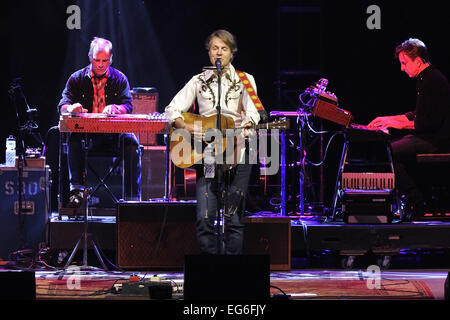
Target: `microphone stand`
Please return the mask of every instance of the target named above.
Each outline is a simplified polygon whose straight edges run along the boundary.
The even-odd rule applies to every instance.
[[[17,135],[16,148],[18,156],[17,168],[18,176],[18,213],[17,211],[18,219],[19,252],[24,249],[25,242],[24,237],[24,225],[23,216],[24,210],[23,203],[24,193],[22,188],[23,182],[23,172],[24,164],[26,167],[25,146],[23,136],[23,129],[20,124],[20,120],[19,111],[17,105],[17,101],[14,95],[16,89],[20,90],[21,95],[25,98],[21,89],[20,79],[15,79],[12,86],[9,90],[10,97],[13,103],[15,109],[18,132]]]
[[[224,182],[223,171],[223,164],[216,164],[216,170],[219,196],[218,197],[218,201],[216,218],[217,234],[217,242],[218,254],[223,254],[224,250],[223,240],[224,234],[223,230],[221,230],[220,222],[222,221],[221,209],[223,204],[224,206],[225,204],[224,211],[225,213],[227,209],[225,194],[226,196],[226,187]],[[216,65],[218,80],[218,103],[216,107],[217,112],[217,116],[216,125],[218,132],[222,132],[221,109],[221,104],[220,106],[221,98],[221,75],[223,70],[221,64],[220,60],[217,60],[215,65]],[[225,221],[223,221],[223,225],[222,228],[225,228]],[[217,142],[222,144],[222,141]]]

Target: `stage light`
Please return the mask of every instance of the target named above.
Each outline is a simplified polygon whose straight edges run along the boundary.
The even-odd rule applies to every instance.
[[[176,84],[172,77],[166,57],[160,45],[160,39],[161,35],[157,34],[153,25],[150,13],[161,8],[150,2],[139,0],[114,0],[101,2],[85,0],[80,0],[76,3],[80,10],[81,15],[80,29],[74,30],[68,30],[68,34],[64,65],[60,81],[61,91],[71,73],[89,64],[88,55],[89,45],[94,36],[109,39],[113,45],[113,62],[111,66],[123,72],[127,77],[131,87],[146,87],[153,86],[157,88],[161,99],[165,101],[175,93]]]

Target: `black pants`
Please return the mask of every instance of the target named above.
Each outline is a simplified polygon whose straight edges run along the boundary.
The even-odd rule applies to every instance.
[[[123,147],[124,164],[125,178],[124,176],[125,186],[125,192],[124,196],[126,200],[139,200],[141,193],[141,168],[139,144],[134,134],[93,134],[71,133],[69,137],[68,146],[68,158],[69,174],[70,190],[79,189],[83,190],[85,185],[83,178],[83,174],[85,167],[85,163],[83,143],[87,135],[88,144],[89,148],[88,153],[96,154],[100,153],[105,154],[109,153],[114,154],[120,153]]]
[[[245,196],[252,168],[252,165],[246,164],[239,164],[230,172],[226,173],[224,179],[227,179],[227,195],[225,198],[226,206],[229,210],[224,215],[224,230],[223,235],[224,251],[221,252],[219,235],[215,223],[217,215],[218,205],[218,196],[219,187],[217,179],[210,179],[205,178],[202,166],[197,168],[196,195],[197,202],[196,221],[197,238],[200,254],[216,254],[223,253],[227,255],[237,255],[243,253],[243,245],[244,225],[242,220],[245,208]]]
[[[422,196],[416,182],[417,178],[417,166],[416,155],[422,153],[434,153],[438,151],[436,147],[427,141],[411,134],[409,134],[391,142],[391,146],[395,172],[396,186],[401,196],[404,195],[413,202],[416,202],[422,200]]]

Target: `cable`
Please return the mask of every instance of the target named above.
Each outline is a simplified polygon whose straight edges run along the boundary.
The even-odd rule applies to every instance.
[[[318,163],[315,163],[311,161],[307,160],[306,161],[310,164],[314,166],[320,166],[325,162],[327,155],[328,149],[332,140],[334,139],[334,137],[340,134],[342,134],[341,132],[337,132],[332,135],[332,136],[329,140],[326,147],[323,159]]]
[[[299,99],[302,105],[306,108],[303,109],[307,111],[313,108],[315,104],[315,102],[317,98],[312,96],[312,95],[306,92],[304,92],[299,95]],[[308,102],[304,102],[303,97],[306,96],[306,95],[310,97],[311,97],[309,101]]]
[[[307,115],[305,116],[306,120],[306,124],[307,122],[308,127],[310,130],[311,131],[316,134],[324,134],[329,132],[327,131],[315,131],[314,127],[313,129],[309,122],[309,116]]]
[[[282,296],[281,297],[278,295],[274,294],[273,297],[275,299],[279,299],[282,297],[285,299],[289,299],[290,297],[290,295],[286,294],[282,289],[276,286],[272,285],[270,285],[270,288],[274,288],[278,290],[282,293]]]

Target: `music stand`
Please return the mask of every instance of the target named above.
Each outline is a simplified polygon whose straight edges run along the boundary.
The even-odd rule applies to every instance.
[[[87,258],[88,240],[90,237],[90,242],[98,259],[102,266],[104,271],[108,270],[93,238],[92,239],[92,234],[88,234],[88,220],[89,200],[90,196],[88,191],[87,178],[88,156],[89,145],[88,140],[87,133],[85,133],[85,137],[82,141],[82,147],[84,151],[84,167],[83,176],[85,187],[83,192],[84,204],[84,210],[85,212],[83,224],[84,226],[84,230],[82,234],[76,244],[67,262],[64,267],[65,271],[69,266],[73,260],[77,252],[82,241],[83,241],[83,265],[79,268],[83,271],[92,270],[98,270],[99,268],[92,267],[87,265]]]

